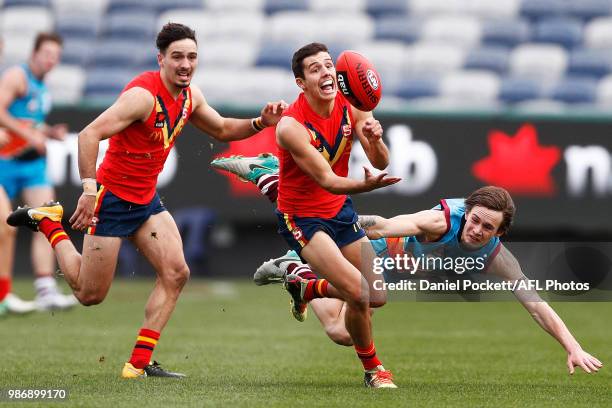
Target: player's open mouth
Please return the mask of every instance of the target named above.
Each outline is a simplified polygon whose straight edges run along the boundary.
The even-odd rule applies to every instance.
[[[187,80],[190,78],[190,74],[188,73],[179,73],[177,74],[180,79]]]
[[[324,93],[329,93],[327,94],[333,93],[334,89],[334,81],[331,79],[329,79],[321,83],[320,88]]]

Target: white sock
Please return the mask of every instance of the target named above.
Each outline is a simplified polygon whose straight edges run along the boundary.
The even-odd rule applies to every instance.
[[[34,280],[34,286],[38,297],[39,296],[45,296],[53,293],[57,293],[58,289],[57,284],[54,278],[50,276],[46,276],[44,277],[39,277]]]

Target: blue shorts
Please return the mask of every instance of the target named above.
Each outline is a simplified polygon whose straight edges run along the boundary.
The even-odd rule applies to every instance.
[[[353,208],[351,198],[347,197],[346,201],[336,216],[332,218],[304,217],[300,217],[288,215],[276,210],[279,226],[278,231],[288,243],[290,247],[300,255],[302,250],[317,231],[322,231],[329,235],[339,248],[341,248],[364,237],[366,233],[361,227],[358,222],[358,216]]]
[[[148,204],[137,204],[126,201],[114,195],[112,192],[102,185],[98,185],[98,191],[94,214],[94,224],[87,229],[87,234],[99,236],[120,237],[126,237],[133,236],[138,228],[146,222],[151,216],[162,212],[166,210],[157,193]]]
[[[10,199],[14,199],[25,189],[37,187],[52,187],[46,175],[46,158],[42,157],[34,160],[30,160],[0,159],[0,185],[3,186]]]

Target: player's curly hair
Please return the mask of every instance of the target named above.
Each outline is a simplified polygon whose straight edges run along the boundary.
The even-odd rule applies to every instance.
[[[500,187],[492,186],[485,186],[471,193],[465,200],[465,205],[466,213],[469,213],[474,206],[478,205],[494,211],[499,211],[503,213],[503,218],[498,230],[502,235],[506,233],[512,224],[516,210],[515,205],[508,191]]]
[[[302,47],[293,54],[292,61],[292,69],[295,78],[300,78],[304,79],[304,68],[302,63],[304,59],[310,56],[315,55],[320,52],[329,52],[328,47],[324,44],[315,42],[306,45]]]
[[[159,51],[164,54],[171,43],[181,40],[186,39],[192,39],[197,45],[196,35],[194,30],[187,26],[182,24],[169,22],[170,23],[165,24],[161,30],[158,34],[156,40],[156,45]]]

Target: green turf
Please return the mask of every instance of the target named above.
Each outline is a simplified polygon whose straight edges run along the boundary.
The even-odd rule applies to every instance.
[[[611,406],[612,374],[607,366],[594,376],[580,372],[571,377],[566,373],[564,352],[554,340],[540,329],[517,303],[448,303],[394,302],[377,312],[374,320],[377,349],[386,366],[394,372],[399,390],[368,390],[363,388],[360,366],[352,349],[338,346],[327,340],[313,315],[304,323],[293,322],[288,311],[288,299],[279,286],[257,287],[247,282],[222,283],[195,281],[189,283],[155,353],[155,357],[168,367],[189,374],[186,380],[147,379],[126,381],[119,378],[120,369],[128,357],[142,318],[143,304],[152,285],[151,281],[117,281],[103,305],[60,313],[1,318],[0,388],[68,388],[69,401],[52,405],[89,407],[152,406],[341,406],[345,407],[448,406],[501,406],[532,407]],[[612,309],[611,303],[565,303],[553,305],[586,349],[608,364],[612,361],[610,316]],[[16,282],[17,292],[25,295],[31,289],[28,282]],[[17,406],[50,406],[45,402]]]

